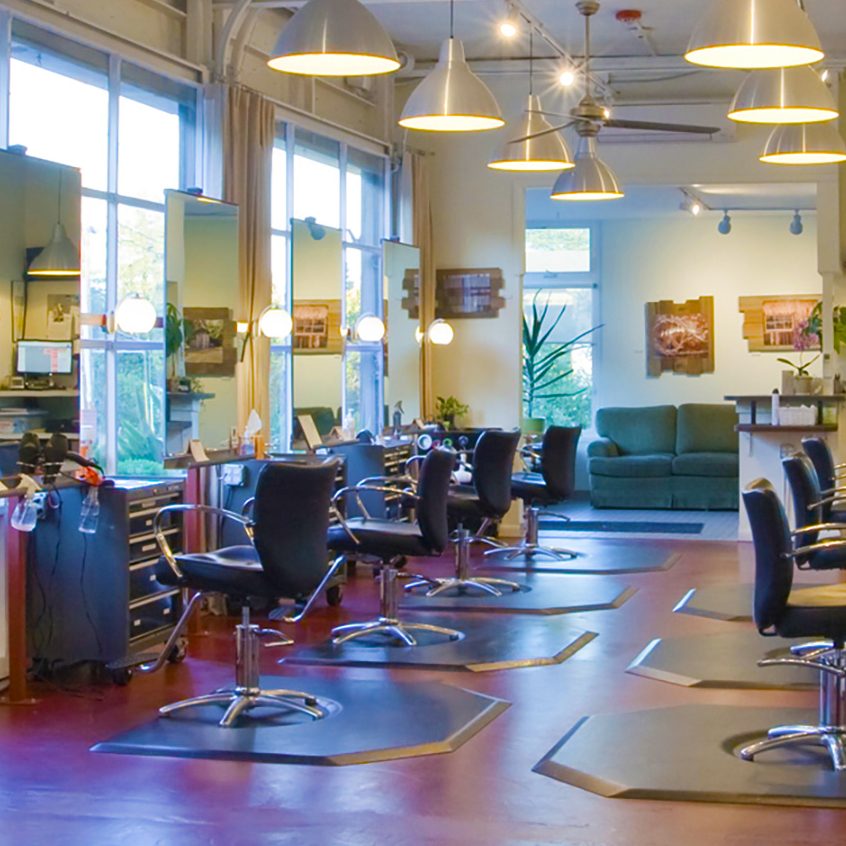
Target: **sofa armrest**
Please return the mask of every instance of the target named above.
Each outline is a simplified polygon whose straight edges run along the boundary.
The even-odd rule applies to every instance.
[[[621,454],[615,442],[608,438],[602,438],[589,443],[587,453],[588,457],[617,457]]]

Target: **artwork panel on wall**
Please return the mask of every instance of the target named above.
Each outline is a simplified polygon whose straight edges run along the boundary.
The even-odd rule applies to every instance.
[[[468,269],[437,269],[436,274],[436,318],[450,319],[473,318],[496,318],[506,304],[501,292],[505,285],[501,268],[472,268]],[[404,296],[402,305],[414,320],[419,316],[419,270],[407,269],[403,282]]]
[[[680,304],[668,300],[646,303],[646,320],[647,372],[649,377],[658,377],[665,371],[689,375],[697,375],[713,372],[715,367],[714,348],[714,297],[706,296]]]
[[[791,352],[795,349],[794,344],[797,335],[806,323],[816,305],[821,300],[822,295],[774,295],[739,297],[739,310],[744,314],[743,337],[747,340],[749,352]],[[818,344],[806,349],[820,349]]]
[[[336,355],[344,352],[344,340],[341,334],[342,316],[342,300],[297,300],[293,302],[293,316],[292,343],[294,351],[298,354],[309,354]]]
[[[237,357],[235,342],[236,325],[229,308],[186,307],[183,311],[185,374],[189,376],[234,376]]]

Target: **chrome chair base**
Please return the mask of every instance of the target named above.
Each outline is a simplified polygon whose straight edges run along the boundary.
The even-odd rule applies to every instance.
[[[502,596],[502,587],[514,593],[521,589],[519,584],[503,579],[470,575],[470,545],[481,540],[476,536],[471,536],[467,530],[461,525],[457,531],[454,540],[456,561],[455,566],[455,575],[447,578],[429,578],[422,576],[405,586],[405,591],[412,591],[424,587],[428,588],[425,597],[436,597],[454,589],[458,595],[466,595],[472,588],[496,597]],[[499,544],[495,544],[499,550]]]
[[[759,667],[781,665],[802,666],[820,671],[820,689],[819,726],[797,725],[778,726],[769,730],[766,738],[749,745],[740,751],[741,758],[751,762],[758,754],[779,748],[795,745],[814,745],[827,747],[834,770],[838,772],[846,771],[846,653],[841,646],[823,642],[796,645],[791,650],[795,657],[763,660],[758,662]]]
[[[428,624],[404,622],[395,617],[381,617],[376,620],[366,622],[349,624],[332,629],[332,640],[335,645],[340,645],[356,638],[378,634],[387,635],[392,639],[401,641],[409,647],[417,646],[418,642],[411,632],[416,631],[426,631],[443,635],[450,640],[457,640],[462,636],[461,632],[443,627]]]
[[[339,645],[360,637],[378,634],[389,635],[392,640],[398,640],[410,647],[418,645],[411,631],[426,631],[442,635],[451,640],[457,640],[462,637],[462,632],[447,628],[428,624],[400,621],[398,614],[398,600],[397,581],[399,574],[394,567],[387,564],[382,568],[380,582],[380,616],[375,620],[343,625],[332,630],[332,643]]]
[[[537,506],[528,506],[525,511],[526,530],[524,539],[518,545],[489,550],[484,553],[485,557],[493,555],[505,555],[508,562],[520,556],[530,559],[537,555],[545,555],[559,561],[565,561],[577,558],[580,553],[567,549],[553,548],[542,546],[539,542],[539,518],[542,513],[568,521],[568,516],[550,512],[541,512]]]
[[[242,622],[236,628],[236,681],[233,687],[219,689],[212,693],[198,696],[163,706],[159,710],[159,715],[164,718],[188,708],[221,705],[226,709],[218,724],[225,728],[232,728],[240,716],[257,707],[267,707],[303,713],[315,719],[326,717],[326,711],[319,706],[317,697],[307,692],[281,689],[263,690],[260,686],[259,655],[260,644],[259,640],[262,636],[273,635],[279,638],[267,646],[290,645],[294,642],[277,630],[265,629],[250,623],[250,607],[245,604],[242,609]]]

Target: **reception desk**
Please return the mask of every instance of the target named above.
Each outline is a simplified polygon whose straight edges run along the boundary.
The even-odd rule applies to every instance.
[[[825,438],[834,454],[838,456],[846,455],[846,395],[779,395],[778,402],[781,410],[803,406],[815,409],[814,422],[773,424],[773,394],[726,396],[725,400],[734,402],[738,411],[739,455],[739,484],[741,493],[750,482],[762,477],[771,481],[791,514],[791,500],[781,463],[783,458],[795,452],[802,452],[802,438],[813,436]],[[751,532],[741,498],[738,540],[751,540]]]

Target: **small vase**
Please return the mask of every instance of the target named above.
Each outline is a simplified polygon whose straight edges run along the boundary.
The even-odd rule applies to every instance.
[[[798,376],[794,376],[794,390],[796,394],[803,395],[807,395],[811,394],[813,381],[812,377],[808,376]]]
[[[781,374],[781,394],[785,396],[791,395],[795,393],[795,386],[794,371],[790,370],[783,370]]]

